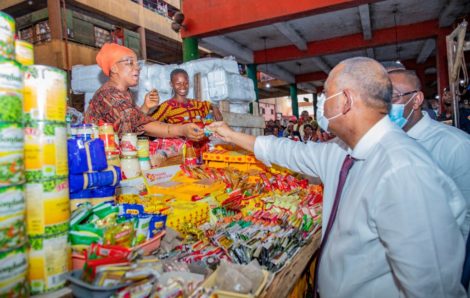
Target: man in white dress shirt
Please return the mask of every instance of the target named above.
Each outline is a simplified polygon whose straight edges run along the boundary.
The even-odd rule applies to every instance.
[[[359,57],[343,61],[332,70],[325,84],[326,99],[321,100],[319,123],[325,130],[335,133],[346,145],[347,150],[337,142],[325,143],[304,143],[270,137],[256,137],[235,132],[222,122],[212,124],[211,129],[223,139],[255,152],[256,157],[267,164],[275,163],[306,174],[320,177],[324,184],[323,239],[332,209],[338,210],[323,251],[319,271],[319,291],[322,297],[465,297],[465,291],[460,284],[464,254],[464,241],[455,219],[464,215],[466,206],[463,198],[453,181],[440,170],[423,148],[392,123],[387,115],[390,107],[392,87],[386,71],[379,63],[372,59]],[[338,208],[332,208],[335,197],[343,162],[349,153],[355,161],[346,179]]]
[[[463,131],[452,126],[441,123],[430,118],[429,114],[421,110],[424,99],[424,95],[421,91],[421,83],[415,72],[408,70],[393,70],[388,72],[393,88],[392,102],[393,106],[392,109],[397,106],[403,106],[403,120],[401,124],[403,129],[410,137],[414,139],[426,149],[434,160],[447,175],[452,178],[460,190],[467,202],[467,205],[470,209],[470,135]],[[468,212],[462,228],[466,240],[470,227],[470,212]]]

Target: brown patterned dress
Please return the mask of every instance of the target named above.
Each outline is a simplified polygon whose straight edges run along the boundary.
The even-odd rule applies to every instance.
[[[143,127],[146,124],[155,120],[143,113],[136,104],[135,104],[129,91],[123,92],[112,86],[107,82],[95,93],[85,113],[85,123],[93,123],[98,125],[100,121],[113,124],[114,129],[120,136],[124,133],[134,133],[141,134],[144,132]]]

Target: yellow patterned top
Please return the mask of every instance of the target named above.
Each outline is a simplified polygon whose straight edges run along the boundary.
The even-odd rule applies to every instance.
[[[180,103],[175,99],[171,99],[167,101],[162,103],[157,110],[151,117],[159,121],[171,124],[201,123],[203,122],[203,120],[209,112],[211,108],[210,102],[194,99],[190,99],[185,103]]]

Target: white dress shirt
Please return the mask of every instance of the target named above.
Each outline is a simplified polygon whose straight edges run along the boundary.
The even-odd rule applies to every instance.
[[[467,202],[467,206],[470,207],[470,135],[463,131],[452,126],[441,123],[431,119],[427,112],[422,112],[423,118],[412,127],[407,133],[412,138],[422,145],[430,154],[434,160],[449,177],[453,179],[459,189]],[[470,209],[467,213],[463,227],[464,238],[466,239],[470,228]]]
[[[460,282],[465,251],[465,244],[454,216],[460,218],[465,216],[466,203],[454,182],[439,169],[425,150],[391,122],[388,117],[384,117],[365,134],[350,154],[357,160],[350,171],[343,191],[336,219],[323,254],[319,274],[319,289],[322,298],[336,297],[465,297],[465,292]],[[328,221],[334,199],[339,178],[339,173],[347,151],[336,142],[319,144],[311,142],[306,144],[272,137],[257,137],[255,144],[255,156],[266,164],[275,163],[299,172],[320,177],[324,184],[323,233]]]

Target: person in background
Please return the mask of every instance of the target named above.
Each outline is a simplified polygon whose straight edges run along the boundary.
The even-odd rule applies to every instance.
[[[407,70],[394,70],[389,73],[393,88],[391,119],[411,137],[424,147],[434,160],[447,175],[452,178],[460,190],[467,202],[468,209],[470,206],[470,135],[452,126],[443,124],[430,118],[428,114],[422,110],[422,105],[425,97],[421,91],[421,84],[419,79],[413,71]],[[464,225],[462,226],[464,236],[467,237],[470,227],[470,212],[467,212],[467,216]]]
[[[437,120],[437,115],[433,109],[431,107],[429,100],[424,100],[423,99],[422,110],[428,114],[431,119],[436,120]]]
[[[189,99],[187,96],[189,92],[189,75],[184,69],[174,69],[170,75],[170,82],[173,92],[173,97],[159,106],[157,110],[152,116],[155,120],[171,124],[192,123],[203,123],[204,118],[212,111],[216,121],[222,120],[222,115],[218,107],[211,104],[210,102],[197,99]]]
[[[462,96],[461,100],[462,104],[460,108],[459,114],[460,124],[460,129],[470,134],[470,90],[466,90],[468,91]]]
[[[461,220],[465,212],[466,204],[456,185],[433,161],[424,149],[390,121],[388,116],[392,94],[392,86],[386,70],[375,60],[361,56],[341,61],[330,73],[325,83],[325,96],[319,97],[319,112],[317,118],[321,129],[335,133],[346,147],[337,142],[321,143],[307,142],[293,142],[284,138],[256,137],[233,131],[223,122],[213,123],[209,128],[222,139],[254,152],[257,159],[268,165],[275,163],[295,171],[320,178],[324,184],[322,242],[318,255],[315,279],[321,298],[338,297],[465,297],[466,293],[460,282],[464,257],[465,243],[455,218]]]
[[[304,124],[303,127],[304,134],[302,138],[301,137],[302,142],[306,143],[310,141],[313,142],[317,142],[318,140],[318,139],[315,128],[310,124]]]
[[[300,140],[300,136],[299,132],[294,130],[295,124],[294,122],[290,121],[287,126],[283,133],[282,137],[288,138],[293,140],[298,141]]]
[[[299,133],[302,139],[303,138],[304,132],[304,125],[309,124],[310,124],[308,111],[304,111],[306,110],[302,111],[298,124],[294,127],[294,130],[299,132]]]
[[[278,136],[282,137],[284,129],[284,127],[282,125],[280,120],[275,120],[275,126],[277,126],[279,130],[280,135]]]
[[[398,60],[396,61],[385,61],[381,62],[382,65],[388,72],[396,70],[404,70],[406,69],[404,65],[399,61]]]
[[[272,133],[272,132],[274,125],[274,121],[272,120],[268,120],[265,125],[264,134],[267,135],[271,135]]]
[[[309,116],[308,119],[308,124],[309,122],[312,126],[317,127],[318,127],[318,123],[314,120],[312,116]]]
[[[433,111],[436,116],[437,117],[433,120],[437,120],[439,116],[439,103],[437,99],[428,99],[428,104],[429,106]],[[430,115],[431,117],[431,114]]]
[[[452,106],[452,98],[448,88],[444,88],[443,95],[443,100],[442,98],[444,105],[443,110],[440,114],[438,118],[438,121],[447,121],[452,120],[453,113]]]
[[[103,45],[97,55],[96,59],[98,64],[104,73],[109,79],[101,88],[96,91],[85,113],[84,122],[98,125],[100,121],[113,124],[114,129],[120,136],[124,133],[130,133],[145,134],[149,136],[162,138],[173,137],[186,137],[193,140],[201,140],[204,136],[203,131],[193,124],[180,125],[174,125],[164,124],[151,118],[149,114],[159,103],[158,93],[152,92],[146,95],[144,104],[140,108],[136,106],[129,91],[130,87],[137,86],[139,79],[140,68],[138,64],[137,57],[133,50],[123,46],[108,43]]]
[[[275,126],[272,129],[272,135],[276,137],[282,137],[282,135],[279,129],[279,127]]]

